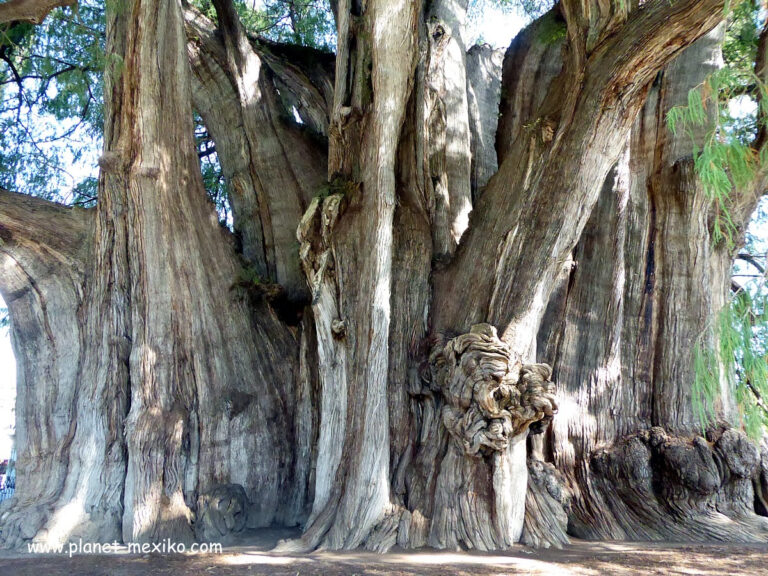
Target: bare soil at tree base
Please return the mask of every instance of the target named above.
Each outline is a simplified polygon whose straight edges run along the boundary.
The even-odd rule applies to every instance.
[[[267,530],[244,535],[230,546],[225,546],[222,554],[133,555],[125,553],[96,556],[38,555],[0,552],[0,575],[27,576],[191,576],[202,575],[243,576],[318,576],[322,575],[369,576],[515,575],[570,575],[585,576],[638,574],[651,575],[768,575],[768,545],[694,544],[604,542],[575,541],[564,549],[535,550],[521,546],[502,554],[459,551],[393,551],[384,555],[361,551],[339,553],[329,552],[289,555],[270,552],[279,539],[296,535],[282,530]]]

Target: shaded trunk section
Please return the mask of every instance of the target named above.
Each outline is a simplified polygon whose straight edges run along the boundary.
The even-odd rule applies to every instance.
[[[305,518],[310,466],[295,461],[294,447],[309,446],[314,434],[312,420],[294,426],[294,403],[308,413],[313,388],[307,339],[281,323],[256,287],[238,284],[240,266],[229,233],[220,227],[203,188],[192,139],[190,77],[181,8],[176,2],[161,0],[137,5],[137,11],[110,12],[108,31],[110,50],[124,58],[125,70],[107,80],[108,105],[99,203],[86,235],[93,239],[89,262],[57,276],[58,283],[85,268],[83,278],[56,296],[67,300],[60,314],[81,330],[79,337],[65,331],[74,369],[53,381],[41,377],[33,387],[19,389],[20,406],[42,394],[70,401],[66,415],[58,419],[56,404],[43,404],[40,411],[67,424],[66,438],[59,440],[47,487],[30,477],[40,441],[27,442],[20,455],[19,484],[36,492],[39,514],[31,515],[20,497],[4,521],[4,544],[14,546],[32,537],[53,543],[75,539],[140,541],[218,539],[247,526],[296,523]],[[299,369],[301,347],[305,368]],[[57,327],[47,340],[59,337]],[[63,464],[67,473],[55,474]]]
[[[760,460],[756,449],[743,435],[724,424],[699,437],[702,426],[693,413],[693,349],[726,302],[733,253],[722,244],[713,245],[710,232],[714,210],[693,169],[690,135],[673,136],[666,126],[666,112],[673,106],[686,103],[688,90],[698,85],[719,63],[722,31],[718,29],[692,46],[660,74],[639,117],[635,122],[627,150],[604,184],[598,204],[573,255],[573,269],[550,304],[550,314],[540,334],[540,357],[554,364],[561,411],[553,424],[548,451],[574,497],[570,500],[569,531],[578,537],[608,539],[764,541],[768,522],[755,516],[752,480]],[[732,417],[727,389],[719,411],[725,422]],[[756,203],[738,209],[742,228]]]
[[[17,488],[14,500],[4,502],[0,517],[3,523],[2,544],[9,545],[33,538],[54,508],[70,469],[69,453],[76,427],[73,416],[80,388],[78,382],[79,358],[84,337],[77,315],[83,300],[83,285],[89,248],[88,234],[94,215],[85,210],[63,207],[23,195],[0,190],[0,291],[10,312],[12,344],[17,363],[16,445],[17,453]]]

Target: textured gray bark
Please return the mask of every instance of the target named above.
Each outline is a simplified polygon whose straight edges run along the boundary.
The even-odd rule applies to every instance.
[[[314,77],[309,79],[298,66],[286,67],[279,55],[271,54],[268,46],[262,44],[252,45],[235,14],[228,14],[224,5],[218,5],[220,36],[213,24],[191,8],[186,9],[190,56],[193,67],[193,102],[216,143],[224,174],[230,186],[232,207],[243,254],[254,266],[262,278],[280,284],[291,299],[299,299],[307,292],[298,257],[295,230],[312,197],[323,189],[327,159],[321,136],[327,132],[326,92],[330,85],[330,76],[323,70],[329,59],[326,54],[295,51],[300,58],[317,60]],[[288,104],[296,107],[316,136],[295,123],[278,92],[281,87],[283,93],[296,95]]]
[[[468,219],[472,206],[470,182],[470,124],[467,101],[466,48],[462,37],[468,4],[468,0],[442,0],[430,4],[424,19],[427,29],[427,45],[428,52],[423,73],[423,96],[428,114],[424,119],[428,124],[428,153],[434,209],[432,216],[433,248],[437,258],[446,259],[451,257],[468,224]]]
[[[693,412],[692,385],[694,377],[692,349],[726,302],[733,253],[723,244],[714,247],[710,234],[713,210],[693,170],[690,135],[673,136],[665,125],[666,112],[673,106],[686,103],[688,93],[719,65],[722,31],[716,30],[690,47],[659,76],[635,125],[625,154],[606,180],[601,196],[573,256],[574,265],[560,302],[554,298],[541,340],[553,344],[540,350],[540,358],[554,364],[561,411],[553,423],[551,452],[556,468],[565,473],[564,488],[571,491],[569,530],[579,537],[616,539],[765,541],[768,522],[755,516],[751,478],[757,473],[758,453],[741,432],[719,428],[700,438],[701,424]],[[737,226],[743,229],[758,199],[754,196],[734,205]],[[733,423],[733,408],[723,404],[719,409],[724,422]],[[720,398],[730,401],[727,388]]]
[[[543,29],[555,25],[564,25],[557,12],[552,11],[523,30],[515,37],[505,53],[502,72],[504,84],[500,97],[498,127],[495,138],[499,161],[503,161],[512,147],[516,139],[521,136],[526,126],[536,121],[538,110],[554,82],[561,73],[563,65],[563,38],[550,38],[544,34]]]
[[[577,12],[566,20],[574,36],[560,75],[552,84],[528,129],[517,135],[496,176],[491,181],[473,213],[467,235],[450,267],[435,277],[435,298],[454,303],[435,309],[435,329],[461,331],[484,319],[501,328],[503,338],[528,359],[532,358],[536,332],[560,266],[574,246],[599,195],[601,184],[619,155],[634,118],[657,71],[685,45],[718,24],[718,4],[677,2],[673,5],[654,5],[654,10],[642,10],[622,25],[622,14],[615,14],[593,30],[580,16],[581,2],[562,2],[560,10]],[[584,34],[588,30],[606,41],[594,47]],[[623,26],[622,34],[611,35],[614,26]],[[494,274],[474,274],[476,269],[493,270]],[[637,52],[637,41],[644,45],[644,51]]]
[[[76,316],[83,299],[83,284],[88,248],[87,238],[93,215],[82,209],[61,207],[36,199],[0,190],[0,255],[2,270],[0,289],[10,312],[12,342],[17,362],[17,422],[16,433],[18,490],[13,504],[25,513],[14,520],[3,518],[3,538],[5,542],[33,538],[59,494],[68,472],[68,454],[73,434],[72,405],[76,400],[78,391],[76,383],[82,332]],[[30,238],[30,230],[34,230],[34,239]]]
[[[106,128],[98,208],[88,213],[0,192],[1,290],[10,308],[19,363],[19,496],[0,511],[3,545],[14,546],[32,540],[218,540],[247,527],[302,524],[305,534],[285,549],[418,547],[504,549],[519,541],[535,546],[562,545],[568,537],[749,539],[762,528],[753,500],[765,504],[767,459],[737,431],[721,427],[698,439],[691,407],[690,343],[725,301],[730,252],[710,245],[707,205],[683,144],[665,132],[662,114],[702,78],[717,43],[712,37],[690,49],[651,86],[661,68],[719,21],[723,2],[683,0],[617,9],[614,3],[567,1],[519,35],[504,57],[486,47],[465,48],[462,38],[466,1],[437,0],[424,10],[408,0],[333,3],[339,34],[334,74],[330,54],[248,38],[231,2],[216,0],[217,24],[175,0],[144,0],[110,17],[108,46],[127,63],[119,78],[107,77]],[[203,189],[192,139],[192,109],[200,114],[212,137],[230,190],[235,236],[220,227]],[[755,199],[745,196],[736,208],[745,223]],[[260,283],[243,282],[243,267],[259,273]]]
[[[501,67],[503,56],[502,50],[495,50],[487,45],[476,45],[471,47],[467,53],[467,92],[471,139],[471,184],[472,196],[474,200],[498,169],[498,161],[495,146],[495,136],[497,132],[498,115],[501,93]]]
[[[294,476],[293,446],[308,442],[294,437],[293,413],[283,407],[294,404],[297,386],[307,395],[306,383],[299,384],[299,336],[280,323],[267,304],[233,288],[239,267],[228,233],[221,229],[205,196],[192,140],[190,77],[181,9],[176,2],[141,3],[141,10],[129,18],[130,10],[108,21],[109,47],[138,67],[128,67],[114,84],[107,81],[107,122],[98,208],[85,234],[92,239],[86,263],[52,278],[61,283],[78,270],[85,271],[69,291],[61,290],[61,299],[73,291],[81,307],[71,300],[55,315],[81,331],[79,335],[48,322],[45,347],[66,349],[72,368],[53,381],[41,377],[18,391],[22,408],[49,393],[54,399],[37,407],[58,429],[42,421],[40,428],[55,444],[55,456],[40,440],[21,438],[19,463],[20,498],[4,513],[2,538],[6,545],[14,546],[29,538],[53,542],[72,539],[123,539],[127,541],[192,540],[195,528],[205,533],[210,505],[216,506],[229,484],[242,486],[248,526],[265,526],[274,522],[295,523],[305,514],[302,494],[308,486],[289,482]],[[15,336],[45,305],[37,303],[30,314],[11,303]],[[47,474],[34,468],[44,448],[44,457],[53,459]],[[66,415],[56,410],[57,398],[70,401]],[[68,217],[61,218],[62,240],[68,239]],[[34,287],[49,277],[42,273],[29,281]],[[257,463],[249,461],[252,454],[262,454]],[[32,418],[21,430],[36,427]],[[58,245],[41,234],[48,247]],[[201,521],[192,527],[196,510]],[[4,284],[4,294],[14,301]]]
[[[320,543],[331,548],[354,548],[364,543],[375,526],[385,522],[391,511],[390,495],[388,390],[389,336],[392,309],[390,299],[393,262],[393,222],[395,213],[397,144],[404,121],[415,61],[417,9],[411,2],[368,2],[362,26],[356,15],[361,7],[341,1],[337,9],[338,37],[334,103],[331,118],[328,173],[335,190],[328,198],[314,201],[300,226],[301,256],[312,287],[321,365],[339,367],[333,373],[321,371],[322,407],[317,468],[323,471],[316,487],[317,500],[302,545],[313,547]]]

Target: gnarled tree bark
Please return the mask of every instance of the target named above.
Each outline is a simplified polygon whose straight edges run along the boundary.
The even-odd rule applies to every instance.
[[[75,428],[72,418],[72,407],[78,396],[77,378],[79,358],[83,333],[76,316],[83,301],[83,284],[89,247],[88,234],[94,215],[83,209],[65,207],[24,195],[0,190],[0,292],[10,312],[12,342],[17,363],[16,445],[18,453],[17,476],[20,480],[13,504],[25,512],[17,523],[4,522],[2,535],[6,542],[34,537],[52,504],[60,494],[68,472],[68,454]]]
[[[664,113],[706,74],[720,41],[709,33],[722,18],[723,1],[691,0],[612,3],[565,0],[515,39],[503,59],[487,47],[465,48],[465,1],[341,0],[333,6],[339,34],[334,72],[331,54],[249,38],[231,1],[215,0],[216,23],[177,0],[135,0],[126,10],[109,10],[108,49],[126,63],[120,75],[107,74],[105,143],[97,208],[83,212],[0,191],[1,290],[9,306],[19,363],[19,495],[0,511],[1,540],[8,547],[35,540],[215,540],[249,527],[302,524],[304,535],[284,548],[420,547],[504,549],[519,541],[538,546],[561,545],[569,537],[750,539],[765,524],[755,514],[755,499],[765,507],[765,458],[738,431],[722,426],[699,438],[691,401],[690,343],[724,304],[731,251],[710,245],[710,207],[691,165],[687,143],[664,130]],[[205,196],[192,137],[192,110],[198,112],[215,142],[234,213],[234,236],[220,226]],[[761,180],[734,205],[742,225],[752,210]]]
[[[90,252],[79,282],[74,282],[80,310],[72,304],[59,315],[81,330],[78,335],[66,334],[74,368],[53,382],[36,381],[39,391],[69,400],[66,439],[56,443],[59,452],[52,457],[66,472],[50,476],[51,488],[29,481],[30,499],[36,498],[38,514],[30,517],[28,504],[19,498],[4,516],[2,537],[7,546],[32,538],[54,542],[78,538],[153,541],[165,537],[186,542],[217,527],[205,524],[225,487],[237,484],[241,489],[228,492],[241,502],[249,527],[298,522],[304,515],[306,484],[293,483],[295,461],[292,450],[296,442],[292,406],[299,390],[299,347],[297,331],[287,328],[260,297],[235,286],[240,266],[227,232],[220,227],[203,189],[192,138],[190,73],[180,4],[162,1],[137,4],[137,11],[112,12],[108,24],[109,47],[129,64],[119,77],[107,76],[107,120],[98,209],[86,232]],[[35,462],[37,445],[21,439],[19,485],[27,480],[24,467]],[[22,388],[19,395],[22,406],[35,398]],[[248,454],[262,454],[259,463],[250,463]],[[45,402],[40,409],[50,414],[55,407]],[[34,286],[46,278],[27,280]]]
[[[697,87],[720,63],[721,27],[693,44],[659,75],[635,124],[625,154],[604,183],[602,194],[574,254],[572,271],[563,280],[566,289],[551,304],[547,322],[542,328],[540,357],[554,364],[562,409],[553,427],[549,450],[556,468],[565,474],[564,486],[572,493],[568,530],[579,537],[640,540],[765,541],[768,522],[755,515],[752,481],[760,461],[757,450],[742,433],[727,427],[738,425],[725,383],[719,413],[723,423],[702,436],[702,425],[693,409],[693,351],[696,345],[716,346],[707,330],[727,301],[734,250],[722,242],[714,244],[710,234],[716,211],[693,169],[693,142],[688,132],[674,136],[666,127],[666,114],[673,106],[686,104],[689,89]],[[742,233],[759,197],[750,189],[734,194],[733,222]]]

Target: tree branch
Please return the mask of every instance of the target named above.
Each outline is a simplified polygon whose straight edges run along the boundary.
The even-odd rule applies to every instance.
[[[273,42],[263,38],[245,35],[245,37],[260,60],[272,72],[282,91],[286,90],[292,95],[292,99],[298,102],[306,117],[305,121],[319,134],[327,135],[328,120],[333,99],[333,79],[335,59],[333,55],[310,47]],[[184,9],[185,23],[189,42],[194,43],[218,64],[229,76],[234,84],[227,59],[227,53],[220,32],[212,21],[192,6],[186,5]]]
[[[767,416],[768,414],[768,406],[763,398],[761,394],[751,382],[748,378],[745,382],[746,385],[755,398],[756,405],[764,411]]]
[[[185,12],[188,41],[188,50],[193,72],[193,103],[214,142],[223,173],[227,180],[235,230],[241,239],[243,256],[266,278],[283,285],[291,296],[302,296],[307,287],[295,256],[295,230],[307,205],[326,180],[327,155],[323,139],[315,135],[327,133],[329,107],[322,94],[295,64],[280,56],[276,47],[247,37],[231,2],[216,0],[220,24],[218,32],[210,20],[191,8]],[[305,126],[300,126],[293,119],[292,107],[301,111]],[[278,50],[291,50],[306,57],[305,49],[280,46]],[[311,53],[305,66],[313,67]]]
[[[764,86],[768,83],[768,21],[766,21],[759,36],[754,66],[754,71],[756,76]],[[758,105],[758,131],[755,146],[759,151],[768,141],[768,120],[764,110],[766,105],[763,99],[763,90],[756,89]]]
[[[761,153],[768,144],[768,115],[765,111],[767,106],[764,100],[764,91],[768,85],[768,22],[765,22],[759,36],[753,71],[761,86],[754,91],[754,95],[757,101],[757,134],[752,146],[758,157],[762,157]],[[741,242],[746,231],[746,223],[754,211],[760,198],[768,192],[768,167],[760,161],[759,167],[751,183],[742,189],[737,190],[730,200],[731,219],[742,224],[738,227],[740,234],[737,240]]]
[[[53,202],[23,194],[11,192],[0,188],[0,250],[7,252],[45,249],[48,254],[58,254],[65,259],[78,258],[82,256],[86,240],[90,227],[90,211],[82,208],[71,208]]]
[[[23,95],[24,91],[23,80],[13,62],[6,54],[4,50],[0,50],[0,59],[6,63],[11,71],[13,78],[13,82],[16,83],[18,90],[17,98],[18,102],[17,113],[17,122],[19,122],[24,100]]]
[[[274,74],[281,90],[287,90],[299,104],[302,115],[315,131],[325,136],[328,132],[328,126],[333,99],[334,73],[335,62],[334,55],[308,47],[276,43],[262,39],[250,39],[255,51]]]
[[[688,46],[723,20],[723,0],[649,0],[617,19],[596,23],[600,34],[582,26],[577,12],[587,0],[572,0],[560,5],[569,23],[569,39],[563,51],[564,63],[559,77],[552,82],[543,101],[523,131],[516,138],[495,177],[491,179],[470,217],[470,226],[450,267],[435,274],[435,293],[451,293],[445,300],[457,302],[434,312],[433,329],[463,331],[484,320],[504,331],[504,340],[520,353],[526,354],[539,323],[561,265],[578,240],[610,170],[619,158],[634,120],[658,71]],[[507,77],[503,79],[503,90],[507,88]]]
[[[40,24],[52,10],[58,7],[71,6],[75,6],[78,0],[9,0],[0,4],[0,24],[20,21],[29,22],[35,24]]]
[[[209,147],[206,147],[205,150],[198,150],[197,155],[198,153],[198,158],[201,159],[209,157],[217,153],[215,146],[215,144],[214,144]]]
[[[634,94],[651,82],[660,69],[676,55],[695,40],[715,27],[724,17],[724,0],[680,0],[673,2],[666,0],[649,0],[639,7],[623,26],[597,46],[591,58],[593,68],[612,71],[608,79],[609,83],[606,87],[606,93],[618,92],[624,95]]]
[[[736,258],[747,262],[756,268],[760,273],[764,275],[766,271],[765,270],[765,266],[761,263],[752,255],[748,253],[739,253]]]

